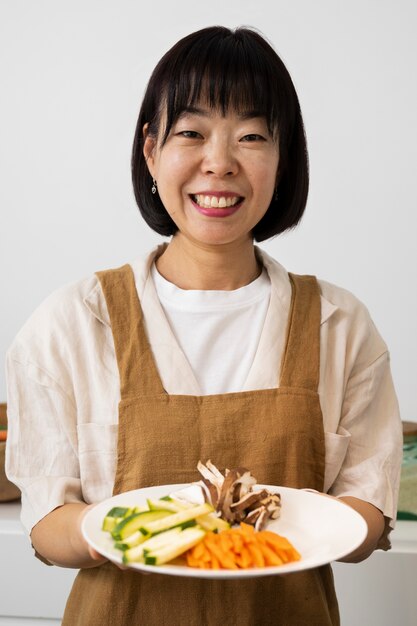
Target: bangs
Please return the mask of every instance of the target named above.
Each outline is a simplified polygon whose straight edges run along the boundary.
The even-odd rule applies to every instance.
[[[190,45],[177,56],[171,54],[170,63],[163,68],[160,84],[163,90],[159,95],[159,101],[165,103],[166,121],[162,143],[166,141],[172,126],[184,110],[195,107],[203,102],[211,108],[219,110],[225,116],[230,110],[242,115],[249,114],[264,117],[271,137],[278,139],[280,128],[290,132],[294,121],[289,118],[288,91],[282,81],[277,80],[277,56],[271,62],[269,50],[260,45],[256,39],[245,37],[242,31],[232,33],[226,28],[221,38],[216,28],[216,33],[190,42]]]

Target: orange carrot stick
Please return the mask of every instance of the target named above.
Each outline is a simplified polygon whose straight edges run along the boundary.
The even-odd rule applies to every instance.
[[[217,534],[212,532],[207,533],[203,540],[186,553],[187,564],[192,567],[215,569],[245,569],[254,567],[277,566],[298,560],[302,557],[287,539],[270,531],[255,531],[253,526],[241,522],[240,527],[228,529]]]

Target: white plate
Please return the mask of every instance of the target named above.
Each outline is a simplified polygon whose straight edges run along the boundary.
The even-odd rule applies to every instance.
[[[280,566],[274,566],[241,570],[206,570],[179,565],[170,565],[154,566],[137,563],[131,565],[131,569],[162,574],[202,578],[246,578],[295,572],[320,566],[339,559],[352,551],[362,543],[367,533],[367,525],[363,518],[350,507],[342,502],[311,492],[289,488],[266,485],[255,485],[254,490],[265,488],[281,494],[282,506],[280,519],[268,522],[267,528],[287,538],[301,554],[302,560]],[[158,499],[189,485],[180,484],[144,488],[123,493],[102,502],[89,510],[82,521],[82,533],[89,544],[100,553],[116,564],[122,564],[122,553],[113,547],[114,541],[109,533],[101,530],[103,519],[110,509],[115,506],[146,506],[146,498]]]

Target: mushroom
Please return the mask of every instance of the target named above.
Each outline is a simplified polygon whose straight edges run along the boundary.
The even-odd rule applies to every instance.
[[[253,491],[256,480],[248,469],[241,467],[225,470],[224,476],[210,460],[204,465],[200,460],[197,467],[203,477],[201,484],[206,496],[222,518],[232,524],[243,521],[254,526],[257,531],[264,527],[268,519],[276,519],[280,516],[281,499],[279,494],[270,492],[265,488],[258,491]]]
[[[231,523],[235,521],[231,506],[233,502],[234,490],[236,485],[241,477],[240,470],[238,469],[233,469],[228,472],[223,482],[223,483],[216,509],[221,512],[225,519]],[[248,470],[244,470],[244,474],[246,474]]]
[[[237,501],[232,504],[231,508],[234,512],[238,512],[248,510],[253,510],[253,508],[257,508],[262,500],[266,497],[268,492],[266,490],[262,490],[258,492],[248,492]]]
[[[216,509],[219,497],[219,491],[216,486],[207,479],[203,478],[201,482],[202,487],[206,498],[206,501],[210,503]]]

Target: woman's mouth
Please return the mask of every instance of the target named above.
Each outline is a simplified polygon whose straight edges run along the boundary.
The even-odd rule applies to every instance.
[[[201,208],[223,208],[233,206],[239,203],[243,198],[239,196],[224,196],[208,195],[198,194],[191,196],[194,202],[198,204]]]
[[[239,209],[243,202],[244,198],[241,196],[229,194],[223,195],[216,193],[216,195],[212,194],[191,194],[190,197],[195,208],[201,213],[210,217],[225,217],[232,214]]]

